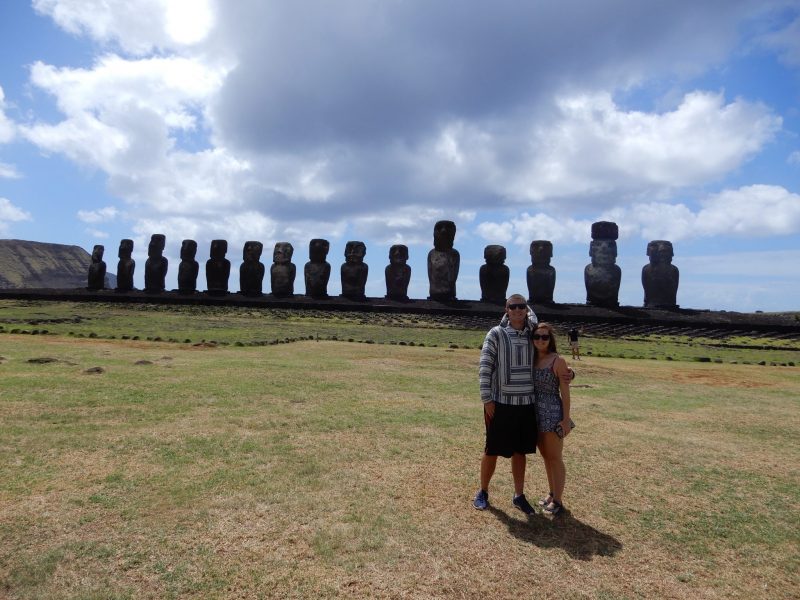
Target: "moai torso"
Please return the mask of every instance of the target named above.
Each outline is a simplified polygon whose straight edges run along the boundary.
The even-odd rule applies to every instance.
[[[541,304],[552,304],[556,279],[556,269],[550,265],[553,249],[551,241],[541,240],[535,240],[530,244],[531,265],[527,270],[527,283],[529,294],[529,302]]]
[[[323,239],[312,239],[309,244],[309,262],[306,263],[304,269],[304,275],[306,291],[306,296],[314,298],[328,298],[327,287],[330,276],[331,266],[326,260],[330,245],[328,241]]]
[[[497,245],[488,245],[484,251],[484,256],[486,263],[480,267],[479,274],[479,278],[481,290],[481,301],[496,304],[505,304],[510,272],[508,267],[504,264],[506,257],[506,250],[503,246]]]
[[[294,295],[294,284],[296,276],[296,267],[291,261],[293,254],[293,247],[291,243],[285,242],[279,242],[274,245],[273,260],[273,264],[270,271],[271,277],[271,291],[274,296],[285,297],[290,297]]]
[[[133,280],[135,268],[135,262],[132,258],[132,253],[134,246],[133,240],[129,239],[123,239],[120,243],[118,254],[119,258],[117,269],[117,291],[124,292],[133,290]]]
[[[427,260],[429,284],[430,288],[429,299],[448,302],[456,300],[456,285],[460,264],[460,254],[453,248],[456,226],[452,221],[438,221],[434,228],[434,248],[429,252]]]
[[[411,269],[407,264],[408,256],[408,248],[404,245],[394,245],[390,248],[389,255],[390,264],[385,268],[386,294],[387,299],[405,302],[409,300],[408,295],[408,288],[410,281]]]
[[[359,241],[348,241],[344,252],[345,260],[340,269],[341,279],[342,296],[352,300],[358,300],[362,301],[366,300],[365,293],[365,287],[368,275],[368,265],[363,262],[366,251],[366,247],[364,243]]]
[[[207,293],[214,295],[221,295],[228,293],[228,284],[230,273],[230,261],[225,258],[227,251],[227,240],[212,240],[210,248],[210,257],[206,263]]]
[[[181,259],[178,271],[178,288],[180,293],[193,293],[196,291],[197,279],[199,271],[199,263],[195,260],[197,249],[197,245],[196,241],[187,239],[182,242],[180,255]]]
[[[672,309],[677,308],[677,293],[679,282],[679,271],[677,267],[671,264],[674,253],[672,243],[664,240],[656,240],[650,242],[647,247],[647,252],[650,262],[642,268],[642,283],[644,290],[644,306],[650,308],[663,308]]]
[[[161,234],[152,234],[148,249],[148,258],[145,264],[145,291],[151,293],[159,293],[165,291],[165,280],[168,267],[168,260],[162,255],[165,248],[165,236]]]
[[[105,282],[107,267],[103,260],[104,250],[104,245],[95,245],[93,249],[91,260],[88,271],[88,280],[87,289],[94,291],[105,289]]]
[[[260,262],[260,258],[263,251],[263,243],[256,241],[249,241],[244,244],[243,251],[243,261],[240,267],[240,291],[243,295],[250,296],[261,296],[263,288],[263,280],[265,272],[265,266]]]

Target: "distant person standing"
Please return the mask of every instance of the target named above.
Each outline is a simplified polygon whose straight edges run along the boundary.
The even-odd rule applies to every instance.
[[[581,360],[580,357],[579,336],[582,331],[579,331],[576,327],[572,327],[568,332],[568,337],[571,350],[573,360]]]

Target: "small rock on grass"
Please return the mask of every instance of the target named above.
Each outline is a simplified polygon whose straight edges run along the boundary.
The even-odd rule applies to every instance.
[[[92,367],[85,370],[84,373],[89,374],[100,374],[105,372],[105,368],[98,366],[94,366],[96,367]]]

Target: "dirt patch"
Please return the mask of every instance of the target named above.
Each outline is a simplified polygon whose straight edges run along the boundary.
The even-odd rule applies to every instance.
[[[771,387],[771,384],[763,381],[756,381],[752,379],[738,378],[731,378],[730,373],[722,372],[691,372],[683,373],[679,371],[674,374],[673,379],[683,383],[700,384],[715,387],[725,387],[744,388],[748,389],[757,388]]]

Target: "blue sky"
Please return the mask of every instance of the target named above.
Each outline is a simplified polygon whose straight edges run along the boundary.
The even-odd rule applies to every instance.
[[[409,245],[413,298],[427,297],[426,258],[436,220],[455,220],[462,267],[456,291],[461,299],[479,299],[478,273],[486,244],[506,246],[512,291],[524,292],[531,240],[551,239],[557,273],[556,302],[583,302],[591,222],[610,219],[620,226],[621,303],[642,305],[641,271],[650,239],[672,240],[681,279],[677,300],[682,307],[750,311],[800,310],[800,1],[707,0],[660,2],[521,1],[323,0],[38,0],[0,3],[0,237],[106,247],[106,262],[114,273],[119,239],[134,238],[139,288],[150,234],[167,235],[168,285],[174,288],[182,238],[198,240],[198,261],[206,260],[211,239],[225,238],[235,268],[245,240],[263,241],[267,266],[275,241],[291,241],[299,271],[308,259],[308,240],[320,236],[331,241],[331,294],[339,293],[338,270],[347,240],[364,240],[370,269],[367,296],[382,296],[389,245]]]

